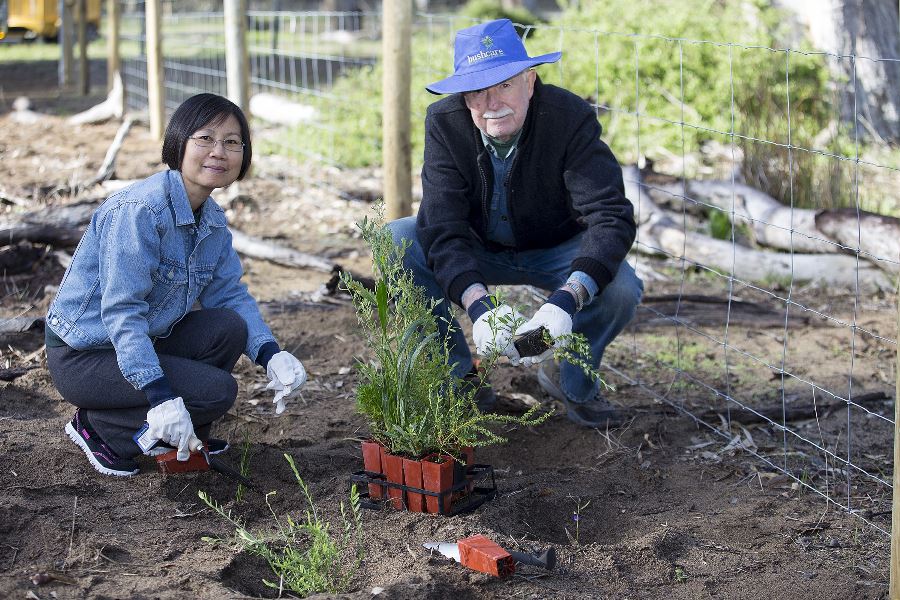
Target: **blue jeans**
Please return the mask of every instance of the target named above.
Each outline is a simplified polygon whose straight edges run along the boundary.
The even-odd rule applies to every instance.
[[[531,285],[547,290],[555,290],[564,284],[571,272],[571,263],[578,251],[581,235],[576,236],[554,248],[519,251],[507,250],[493,253],[476,243],[472,251],[487,285]],[[584,335],[589,343],[595,368],[599,366],[606,347],[617,336],[633,317],[643,292],[643,284],[629,265],[623,261],[613,281],[573,318],[573,331]],[[468,344],[458,322],[450,317],[450,305],[427,262],[415,231],[416,217],[405,217],[387,224],[397,245],[404,239],[411,242],[404,256],[404,266],[412,272],[416,284],[424,288],[427,294],[433,298],[445,300],[435,308],[440,332],[445,335],[450,322],[450,360],[457,363],[456,375],[461,377],[471,370],[473,361]],[[592,400],[599,386],[574,365],[564,362],[560,368],[560,386],[571,401],[579,403]]]

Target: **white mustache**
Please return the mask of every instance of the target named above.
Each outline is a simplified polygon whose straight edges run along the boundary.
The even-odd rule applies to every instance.
[[[487,111],[482,114],[482,118],[487,119],[499,119],[513,114],[513,109],[507,108],[500,111],[495,112],[491,111]]]

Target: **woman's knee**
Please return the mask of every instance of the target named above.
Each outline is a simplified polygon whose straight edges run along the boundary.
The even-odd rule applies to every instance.
[[[248,337],[248,330],[246,322],[237,312],[229,308],[218,307],[216,308],[205,309],[218,330],[223,337],[241,353],[246,346]]]

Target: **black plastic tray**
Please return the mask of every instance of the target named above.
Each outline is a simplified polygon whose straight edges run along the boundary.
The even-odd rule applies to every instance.
[[[357,483],[360,494],[360,505],[364,508],[380,510],[394,500],[387,497],[387,489],[392,488],[438,498],[439,514],[449,516],[470,512],[498,495],[493,467],[485,464],[473,464],[467,471],[467,477],[461,479],[445,492],[436,492],[387,481],[384,475],[367,471],[354,472],[350,477],[351,483]],[[470,492],[452,501],[449,512],[444,510],[444,498],[465,490],[471,486]],[[382,489],[383,499],[370,499],[368,492],[368,484],[379,485]]]

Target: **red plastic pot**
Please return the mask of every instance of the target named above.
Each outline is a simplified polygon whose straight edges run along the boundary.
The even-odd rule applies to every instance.
[[[364,466],[364,470],[373,474],[382,474],[381,457],[381,452],[382,448],[381,444],[373,440],[367,440],[362,442],[362,450]],[[383,489],[381,485],[369,483],[368,487],[369,499],[376,500],[382,498],[383,494]]]
[[[389,482],[402,485],[404,483],[403,472],[403,458],[389,453],[386,448],[381,447],[381,461],[384,474]],[[398,510],[402,510],[404,506],[403,490],[398,488],[388,487],[387,492],[392,507]]]
[[[454,475],[454,466],[456,462],[451,456],[432,454],[422,460],[423,489],[433,492],[444,493],[441,504],[438,496],[425,496],[426,512],[449,514],[451,505],[451,495],[449,491],[453,485]]]
[[[416,488],[423,489],[423,470],[422,461],[403,458],[402,465],[404,480],[404,485],[410,488]],[[424,495],[416,492],[408,491],[406,493],[408,511],[420,513],[424,511]]]

